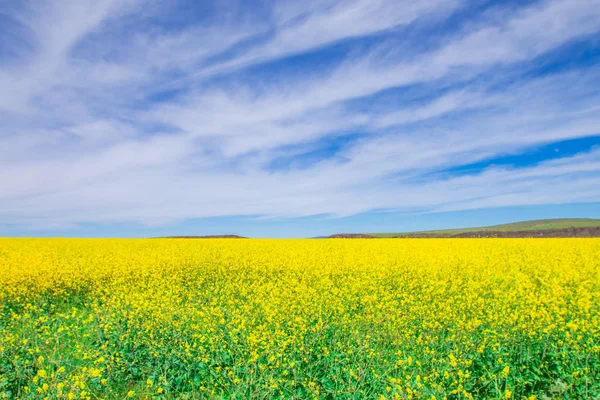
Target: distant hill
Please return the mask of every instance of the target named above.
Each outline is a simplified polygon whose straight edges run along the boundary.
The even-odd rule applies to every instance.
[[[159,238],[176,239],[215,239],[219,238],[232,239],[243,239],[247,237],[245,237],[237,235],[206,235],[202,236],[171,236],[161,237]]]
[[[477,233],[483,235],[487,232],[528,232],[526,236],[531,236],[535,231],[556,230],[564,230],[567,234],[568,228],[591,228],[600,227],[600,219],[574,218],[569,219],[565,218],[561,219],[548,219],[524,221],[497,225],[479,227],[452,229],[409,232],[387,233],[375,233],[370,234],[381,238],[392,237],[433,237],[437,236],[444,237],[452,236],[465,237],[470,233]],[[571,229],[570,232],[582,232],[582,229]],[[550,232],[546,232],[547,236],[554,236]],[[534,236],[545,236],[543,234]],[[496,235],[500,237],[506,235]]]
[[[328,238],[333,238],[354,239],[362,239],[369,238],[369,239],[373,238],[377,238],[378,237],[372,234],[361,234],[351,233],[347,233],[345,234],[334,234],[329,236]]]

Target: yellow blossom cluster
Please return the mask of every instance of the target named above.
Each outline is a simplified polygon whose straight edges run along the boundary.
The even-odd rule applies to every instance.
[[[0,398],[36,399],[311,398],[381,399],[596,399],[600,390],[600,239],[530,239],[206,240],[150,239],[131,240],[35,239],[0,239]]]

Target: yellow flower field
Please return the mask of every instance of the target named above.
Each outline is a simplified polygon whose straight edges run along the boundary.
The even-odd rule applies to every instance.
[[[0,239],[0,397],[33,399],[222,398],[467,399],[471,398],[522,399],[600,399],[600,239],[218,240],[137,239],[132,240]]]

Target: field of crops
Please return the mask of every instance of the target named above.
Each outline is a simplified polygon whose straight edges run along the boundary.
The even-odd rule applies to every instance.
[[[471,398],[522,399],[600,399],[600,239],[461,239],[353,240],[76,240],[0,239],[0,398],[122,399],[127,398],[280,398],[467,399]]]

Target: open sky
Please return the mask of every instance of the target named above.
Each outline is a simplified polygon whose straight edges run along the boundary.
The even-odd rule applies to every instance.
[[[600,217],[600,0],[296,0],[282,1],[260,0],[99,0],[23,1],[0,0],[0,236],[138,236],[235,233],[252,236],[313,236],[341,232],[396,231],[471,226],[547,217]]]

